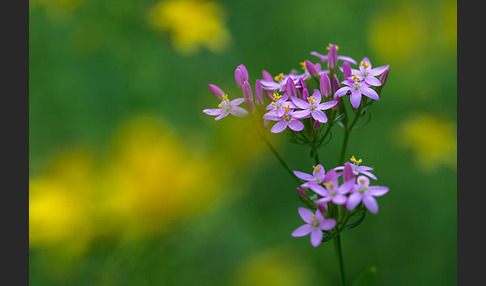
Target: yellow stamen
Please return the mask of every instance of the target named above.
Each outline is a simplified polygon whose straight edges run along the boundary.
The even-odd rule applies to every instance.
[[[369,66],[369,64],[365,63],[367,62],[361,61],[359,65],[360,66],[365,66],[363,67],[368,68]]]
[[[279,100],[282,96],[277,93],[273,93],[274,99],[273,97],[273,101],[275,101]]]
[[[290,107],[288,106],[283,106],[284,110],[285,108],[285,112],[286,112],[290,111]]]
[[[305,62],[301,62],[300,65],[301,65],[303,70],[305,70],[306,66],[306,63]]]
[[[223,107],[222,104],[219,104],[218,107],[221,108]]]
[[[223,95],[222,97],[222,101],[224,101],[228,103],[229,103],[228,96],[229,95]]]
[[[327,48],[326,46],[327,51],[328,49],[329,51],[332,44],[330,42]],[[336,51],[340,50],[339,49],[338,45],[335,45]]]
[[[358,164],[362,163],[362,159],[356,160],[356,159],[353,155],[350,159],[350,161],[356,164]]]
[[[283,73],[280,73],[280,74],[274,77],[275,81],[280,82],[284,77]]]
[[[367,181],[365,179],[361,179],[360,182],[362,184],[363,184]]]
[[[322,184],[327,188],[331,190],[331,188],[332,190],[334,186],[332,180],[331,182],[325,183]]]
[[[321,167],[319,166],[312,166],[314,170],[316,173],[320,171],[321,169]]]
[[[354,73],[352,79],[352,80],[356,80],[355,81],[357,80],[360,81],[359,77],[357,77]]]
[[[310,104],[314,104],[316,100],[316,98],[312,96],[307,99]]]

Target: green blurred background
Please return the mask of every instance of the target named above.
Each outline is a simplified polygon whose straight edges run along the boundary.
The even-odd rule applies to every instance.
[[[325,53],[328,43],[339,45],[339,53],[359,60],[368,56],[374,67],[390,64],[390,73],[380,101],[373,105],[371,123],[351,134],[347,155],[363,159],[363,164],[374,167],[380,185],[390,186],[390,193],[378,199],[380,210],[379,215],[369,215],[359,227],[343,233],[342,239],[347,278],[350,282],[362,271],[373,266],[378,269],[371,285],[457,285],[456,129],[457,59],[457,2],[448,0],[418,1],[296,1],[286,4],[281,1],[227,1],[29,0],[29,281],[34,285],[339,285],[339,270],[332,242],[313,248],[308,237],[294,238],[289,234],[302,223],[296,211],[302,204],[296,197],[295,184],[268,149],[251,136],[250,127],[243,118],[229,117],[217,122],[202,113],[202,109],[215,107],[219,103],[209,91],[208,83],[216,84],[232,97],[239,97],[233,70],[240,64],[247,66],[252,86],[263,69],[275,74],[301,68],[299,63],[307,59],[318,62],[310,51]],[[310,172],[313,162],[306,148],[291,144],[283,132],[270,138],[292,169]],[[334,127],[332,141],[321,150],[320,155],[326,170],[336,166],[343,131]]]

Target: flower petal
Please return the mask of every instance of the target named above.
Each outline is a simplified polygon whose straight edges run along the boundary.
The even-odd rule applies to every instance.
[[[337,205],[342,205],[346,204],[348,198],[344,195],[337,195],[333,197],[332,202]]]
[[[301,99],[296,97],[292,97],[291,99],[294,104],[299,108],[304,109],[308,109],[310,105],[309,103]]]
[[[299,227],[295,230],[292,232],[291,236],[296,237],[301,237],[306,235],[312,232],[313,230],[312,226],[310,224],[306,224]]]
[[[329,218],[330,219],[325,219],[322,221],[321,222],[319,226],[322,230],[329,230],[335,227],[336,225],[336,220]]]
[[[368,190],[369,193],[374,196],[381,196],[386,194],[389,190],[389,188],[384,186],[370,186]]]
[[[352,107],[356,109],[359,108],[362,96],[361,97],[361,92],[358,90],[354,90],[351,95],[350,98],[350,100]]]
[[[379,213],[378,212],[378,204],[376,200],[373,196],[369,195],[365,195],[363,198],[363,202],[365,206],[366,206],[369,211],[375,214]]]
[[[300,131],[304,129],[304,125],[301,121],[297,120],[290,120],[288,124],[289,128],[294,131]]]
[[[311,233],[311,239],[310,237],[311,243],[314,247],[316,247],[322,242],[323,234],[321,229],[319,228],[314,228]]]
[[[219,120],[225,117],[229,114],[229,111],[223,110],[222,110],[221,114],[215,118],[215,120]]]
[[[337,59],[349,62],[354,64],[355,65],[358,63],[353,59],[349,57],[345,56],[338,56]]]
[[[368,97],[375,100],[379,100],[380,99],[379,96],[376,91],[368,87],[361,87],[360,89],[363,94]]]
[[[368,76],[365,78],[365,82],[370,85],[373,86],[381,86],[382,84],[378,79],[372,76]]]
[[[346,95],[347,91],[352,89],[348,86],[344,86],[346,87],[343,87],[337,90],[334,94],[334,98],[338,97],[342,97],[342,96]]]
[[[279,133],[286,129],[286,128],[288,124],[284,121],[280,121],[278,122],[271,128],[271,132],[274,133]]]
[[[204,113],[208,115],[215,116],[221,114],[222,110],[223,109],[217,108],[219,109],[204,109],[203,112]]]
[[[327,123],[328,121],[328,119],[324,112],[318,109],[315,109],[311,114],[314,119],[322,123]]]
[[[243,117],[248,116],[248,111],[240,107],[236,106],[230,110],[230,112],[231,114],[238,117]]]
[[[315,178],[312,175],[298,171],[293,171],[294,175],[303,180],[307,181],[311,181]]]
[[[314,213],[308,209],[303,207],[298,207],[298,212],[303,221],[310,224],[312,221],[312,220],[311,216],[315,214]]]
[[[368,73],[374,76],[376,76],[381,74],[390,67],[388,66],[390,65],[384,65],[386,66],[381,66],[376,68],[370,69],[372,70]]]
[[[361,202],[363,197],[361,193],[357,192],[356,192],[352,194],[348,197],[348,200],[346,206],[347,210],[351,211],[352,210]]]
[[[300,110],[293,113],[292,116],[293,118],[300,119],[308,118],[310,115],[311,111],[308,109],[304,109],[306,110]]]

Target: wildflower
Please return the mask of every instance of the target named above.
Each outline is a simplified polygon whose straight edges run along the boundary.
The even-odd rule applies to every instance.
[[[332,94],[331,87],[331,83],[328,75],[326,74],[322,74],[324,75],[321,75],[319,83],[320,85],[320,90],[322,95],[327,98]]]
[[[243,85],[245,81],[248,81],[249,77],[248,71],[247,70],[245,66],[241,64],[235,70],[235,75],[234,73],[236,84],[237,82],[238,87],[242,88]]]
[[[338,47],[333,44],[329,44],[327,48],[329,51],[327,55],[323,55],[316,52],[311,52],[311,56],[312,55],[319,57],[323,63],[328,61],[328,68],[333,70],[336,66],[337,60],[341,60],[346,61],[352,63],[356,65],[357,64],[355,60],[349,57],[343,56],[338,56],[337,53]]]
[[[263,105],[264,102],[263,97],[263,92],[261,84],[259,79],[257,79],[255,83],[255,103],[258,105]]]
[[[203,113],[213,116],[217,116],[214,120],[219,120],[225,117],[229,114],[231,114],[238,117],[244,117],[248,115],[248,112],[244,109],[237,106],[239,105],[245,101],[245,99],[243,98],[237,98],[233,100],[230,102],[228,99],[228,95],[224,95],[223,94],[221,103],[217,106],[220,108],[214,109],[205,109],[204,108]]]
[[[299,207],[298,210],[299,214],[304,222],[307,223],[297,228],[291,235],[294,237],[301,237],[306,235],[310,233],[310,239],[312,246],[317,247],[322,241],[323,235],[322,230],[329,230],[335,227],[336,223],[335,219],[329,218],[325,218],[319,209],[316,210],[315,214],[311,211],[303,207]]]
[[[307,102],[301,99],[297,98],[292,98],[292,102],[299,108],[304,109],[294,113],[294,116],[299,119],[307,118],[311,116],[316,120],[322,123],[327,123],[328,119],[324,112],[321,110],[326,110],[334,107],[338,102],[334,100],[321,103],[321,98],[322,100],[321,94],[318,89],[315,89],[313,95],[307,98]]]
[[[219,99],[222,99],[222,96],[226,94],[220,89],[220,88],[215,85],[211,84],[209,84],[209,88],[212,93]]]
[[[362,174],[367,176],[377,181],[377,177],[373,174],[368,171],[374,170],[373,169],[373,168],[366,166],[360,166],[361,162],[362,164],[362,159],[357,160],[353,155],[349,160],[353,163],[352,164],[348,162],[344,165],[348,164],[351,166],[353,174],[356,176],[359,174]],[[338,166],[340,167],[335,167],[334,170],[345,170],[345,166]]]
[[[244,83],[242,85],[242,91],[246,106],[250,112],[253,112],[255,110],[255,106],[253,100],[253,96],[252,92],[251,87],[248,82],[249,81],[244,81]]]
[[[284,112],[283,116],[279,117],[276,112],[269,112],[264,115],[263,118],[267,120],[278,121],[271,129],[272,134],[273,133],[279,133],[286,129],[288,126],[291,130],[296,131],[300,131],[304,129],[304,126],[302,122],[301,122],[293,116],[293,112],[291,108],[289,106],[285,106],[284,108],[285,112]]]
[[[323,195],[325,194],[324,188],[320,185],[325,179],[325,171],[324,167],[320,164],[313,166],[313,170],[312,175],[298,171],[293,171],[294,175],[303,180],[308,181],[300,186],[304,188],[309,188],[313,191],[318,194]]]
[[[272,101],[266,108],[266,110],[274,111],[277,117],[281,117],[283,116],[285,112],[285,108],[289,107],[292,108],[296,108],[296,107],[292,102],[288,101],[288,95],[289,94],[285,93],[282,95],[277,94],[279,93],[275,93],[274,92]]]
[[[378,204],[375,197],[385,195],[389,191],[389,187],[379,186],[369,186],[369,179],[365,176],[359,176],[357,180],[358,184],[354,187],[351,195],[350,195],[346,204],[346,209],[350,210],[354,209],[361,201],[369,211],[375,214],[379,213],[378,212]]]
[[[306,76],[306,73],[298,75],[292,72],[286,75],[282,73],[281,73],[270,80],[268,79],[262,79],[260,82],[263,88],[263,89],[268,90],[273,90],[271,91],[277,90],[281,92],[285,91],[286,87],[287,79],[291,78],[296,86],[296,88],[298,87],[299,79]]]
[[[334,97],[342,97],[350,91],[351,92],[350,96],[350,100],[351,104],[355,109],[359,108],[361,102],[362,94],[374,100],[380,100],[379,96],[376,91],[371,88],[366,82],[360,80],[358,76],[353,75],[352,79],[347,79],[342,82],[343,84],[348,85],[339,89],[335,92]]]
[[[344,62],[343,65],[344,66],[340,69],[342,70],[344,79],[350,79],[348,78],[352,76],[352,70],[349,62]]]
[[[348,198],[347,198],[346,194],[351,191],[355,183],[354,180],[349,180],[344,182],[343,184],[339,185],[338,176],[335,170],[333,168],[326,176],[325,182],[323,184],[325,187],[325,193],[322,198],[316,201],[318,203],[323,203],[332,202],[337,205],[342,205],[346,204]]]
[[[355,69],[352,69],[352,74],[356,75],[356,77],[358,77],[360,81],[365,81],[368,85],[375,86],[379,86],[383,84],[375,77],[380,75],[386,71],[389,67],[389,65],[381,66],[382,67],[372,68],[372,67],[371,63],[367,57],[366,57],[360,62],[359,66],[359,70]]]

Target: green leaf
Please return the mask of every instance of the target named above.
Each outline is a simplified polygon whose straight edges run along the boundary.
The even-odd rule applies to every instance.
[[[352,284],[352,286],[369,286],[376,273],[377,270],[376,267],[372,266],[361,273],[357,277]]]

